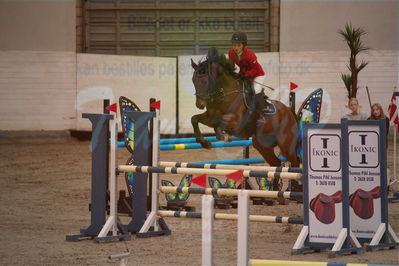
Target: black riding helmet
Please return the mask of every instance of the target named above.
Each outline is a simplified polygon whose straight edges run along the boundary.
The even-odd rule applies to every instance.
[[[243,32],[235,32],[232,36],[231,41],[234,43],[238,43],[236,42],[243,43],[244,46],[248,45],[247,44],[247,35]]]

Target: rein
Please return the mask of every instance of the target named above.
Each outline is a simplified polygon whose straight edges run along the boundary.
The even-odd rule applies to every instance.
[[[210,95],[209,96],[211,100],[211,102],[223,102],[225,99],[225,97],[230,95],[240,93],[244,94],[244,89],[242,88],[241,90],[239,80],[237,78],[236,83],[236,89],[235,89],[231,91],[225,92],[223,88],[218,88],[215,92]],[[221,96],[217,96],[220,94],[221,94]],[[245,102],[245,98],[244,96],[244,100]],[[246,102],[245,104],[247,105]],[[244,84],[243,85],[244,87]]]
[[[213,75],[212,74],[212,68],[211,64],[207,63],[209,64],[201,69],[206,69],[205,73],[203,74],[207,75],[209,82],[208,86],[209,86],[207,90],[208,94],[206,97],[210,97],[208,99],[209,102],[214,104],[217,103],[222,103],[226,101],[226,98],[232,95],[241,93],[243,95],[244,103],[248,109],[248,105],[245,98],[244,87],[244,82],[241,87],[241,85],[239,79],[235,79],[235,88],[226,92],[224,88],[223,87],[225,86],[219,86],[212,91],[209,89],[213,86],[219,85],[218,82],[219,78]],[[219,64],[224,70],[225,75],[229,77],[234,78],[234,74],[228,70],[224,68],[224,66]],[[196,94],[194,94],[198,96],[197,91]],[[228,73],[225,72],[227,71]]]

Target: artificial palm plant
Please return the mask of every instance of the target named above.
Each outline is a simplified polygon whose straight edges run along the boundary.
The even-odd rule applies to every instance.
[[[357,28],[353,27],[351,23],[347,23],[344,29],[337,32],[343,37],[347,44],[351,52],[349,62],[347,66],[350,72],[349,74],[345,73],[341,73],[341,77],[344,83],[348,93],[348,98],[356,97],[357,92],[358,88],[358,75],[361,70],[368,65],[368,62],[362,60],[360,64],[357,61],[356,56],[361,52],[369,50],[370,48],[365,46],[362,41],[360,37],[367,33],[363,28]]]

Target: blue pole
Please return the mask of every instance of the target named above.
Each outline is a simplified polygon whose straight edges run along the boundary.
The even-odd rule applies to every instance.
[[[174,144],[160,145],[160,149],[161,151],[166,150],[176,150],[197,149],[201,149],[203,148],[200,143],[187,143],[185,144]],[[252,145],[252,140],[237,140],[239,141],[225,142],[211,142],[212,148],[230,147],[247,146]]]
[[[263,158],[249,158],[247,159],[235,159],[225,160],[207,161],[197,162],[195,163],[206,164],[224,164],[233,165],[248,164],[263,163],[265,162]]]
[[[244,159],[234,159],[224,160],[208,161],[196,162],[194,163],[205,164],[218,164],[237,165],[241,165],[261,163],[265,163],[265,160],[262,158],[248,158]],[[286,161],[288,160],[284,157],[282,156],[277,157],[282,161]]]
[[[175,144],[196,143],[196,138],[178,138],[174,139],[161,139],[160,141],[160,145],[167,144]],[[218,141],[215,136],[210,136],[212,137],[205,137],[204,139],[212,142],[217,141]],[[242,140],[241,138],[233,137],[232,136],[232,140]]]
[[[192,143],[196,143],[196,138],[177,138],[175,139],[161,139],[160,141],[160,145],[173,144],[181,144]],[[213,142],[217,141],[216,137],[214,136],[210,136],[212,137],[206,137],[203,139]],[[120,147],[125,147],[125,145],[124,141],[121,141],[117,143],[117,147],[122,148]],[[232,137],[233,142],[234,141],[241,140],[243,139],[236,137]]]

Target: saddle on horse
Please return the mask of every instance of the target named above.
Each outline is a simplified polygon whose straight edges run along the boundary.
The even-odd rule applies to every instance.
[[[268,97],[264,94],[264,90],[263,90],[259,93],[255,94],[255,89],[254,91],[253,84],[249,81],[244,81],[244,97],[247,104],[248,109],[250,113],[250,117],[253,117],[254,115],[258,118],[260,115],[273,113],[273,110],[275,110],[274,105],[270,102],[268,101]],[[249,119],[252,120],[254,119]]]

